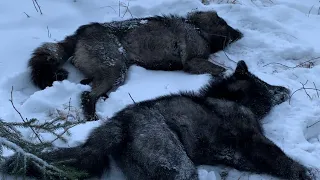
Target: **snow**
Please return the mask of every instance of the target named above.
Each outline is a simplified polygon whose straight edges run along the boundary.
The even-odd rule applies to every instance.
[[[65,65],[71,74],[67,81],[57,82],[52,86],[41,91],[31,84],[27,64],[31,51],[44,42],[52,42],[63,39],[67,35],[73,33],[80,25],[95,21],[102,22],[127,19],[131,17],[140,17],[173,13],[183,15],[192,10],[206,10],[213,9],[233,27],[244,33],[244,38],[231,45],[225,52],[220,52],[213,55],[210,59],[232,69],[236,66],[233,61],[245,60],[251,72],[271,84],[287,86],[292,92],[302,87],[303,83],[308,88],[320,87],[320,72],[319,59],[315,59],[301,67],[296,66],[301,63],[320,56],[320,17],[319,12],[320,2],[315,0],[208,0],[210,4],[204,5],[198,0],[122,0],[119,14],[119,0],[93,0],[89,1],[81,0],[38,0],[42,10],[43,15],[36,11],[31,1],[11,0],[0,2],[0,97],[4,100],[0,101],[0,117],[13,123],[22,121],[9,102],[12,85],[15,105],[25,118],[36,118],[46,121],[53,118],[49,114],[56,113],[57,109],[62,110],[68,102],[72,106],[79,109],[79,96],[82,91],[89,90],[89,86],[78,84],[83,75],[70,65]],[[289,101],[279,105],[264,119],[264,127],[267,136],[290,156],[308,167],[320,168],[320,100],[316,91],[308,89],[307,93],[303,90],[297,91]],[[181,72],[150,71],[138,66],[131,66],[126,83],[110,94],[108,99],[97,101],[97,113],[102,120],[112,117],[115,113],[133,102],[129,95],[137,102],[181,90],[197,90],[208,81],[209,75],[192,75]],[[56,146],[72,146],[84,140],[92,128],[99,126],[101,121],[79,125],[71,129],[72,136],[68,138],[68,145],[61,142],[56,142]],[[222,168],[209,166],[200,166],[199,171],[200,180],[208,180],[221,179],[218,173]],[[275,178],[265,175],[260,175],[229,169],[228,179],[249,179],[254,180]],[[115,168],[112,173],[105,176],[111,179],[123,179],[120,172]],[[24,130],[23,134],[27,137],[31,134],[30,130]],[[11,151],[5,151],[3,155],[10,155]],[[47,139],[53,138],[48,135],[42,134]],[[130,11],[126,12],[126,5]]]

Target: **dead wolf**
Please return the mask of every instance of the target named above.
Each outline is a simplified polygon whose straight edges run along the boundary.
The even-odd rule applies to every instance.
[[[126,73],[130,65],[135,64],[151,70],[165,70],[169,71],[180,70],[195,74],[200,74],[209,73],[214,76],[220,76],[225,69],[208,61],[209,55],[223,49],[229,44],[236,41],[242,37],[242,33],[229,26],[226,21],[219,17],[215,11],[198,11],[196,12],[188,13],[186,17],[178,16],[159,16],[131,19],[123,21],[116,21],[105,23],[92,23],[79,27],[73,35],[68,36],[63,40],[57,43],[45,43],[35,49],[28,64],[31,69],[31,75],[33,83],[41,89],[51,86],[54,81],[60,81],[67,78],[68,72],[61,66],[69,59],[71,59],[71,63],[83,73],[88,78],[80,82],[86,84],[92,83],[92,91],[82,93],[82,104],[84,113],[88,120],[95,119],[95,105],[98,98],[116,88],[123,83],[126,77]]]
[[[128,179],[133,180],[198,180],[196,165],[225,165],[243,171],[258,173],[263,173],[291,180],[310,180],[314,179],[309,173],[309,169],[287,156],[284,152],[265,136],[260,122],[270,111],[273,107],[287,100],[290,92],[287,88],[268,84],[249,72],[247,66],[244,61],[239,61],[233,74],[223,79],[212,81],[198,92],[183,92],[160,97],[130,105],[120,111],[110,120],[93,130],[85,142],[81,145],[70,148],[62,148],[38,155],[51,163],[59,162],[66,167],[72,167],[88,173],[90,177],[99,177],[108,166],[109,158],[112,157]],[[35,165],[29,164],[27,175],[40,178],[42,173]],[[6,163],[5,168],[11,167],[10,163]]]

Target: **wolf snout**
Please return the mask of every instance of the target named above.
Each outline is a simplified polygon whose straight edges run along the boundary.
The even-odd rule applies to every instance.
[[[283,102],[288,100],[290,97],[291,92],[290,91],[289,89],[282,87],[278,87],[274,92],[274,96],[277,104],[279,104]]]
[[[288,100],[290,96],[288,95],[290,94],[282,94],[280,97],[280,101],[284,102],[284,101]]]
[[[231,42],[237,41],[238,40],[242,38],[243,36],[243,35],[239,30],[235,29],[232,28],[231,33],[229,35]]]

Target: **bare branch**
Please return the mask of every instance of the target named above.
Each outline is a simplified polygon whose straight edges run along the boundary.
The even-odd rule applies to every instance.
[[[225,51],[224,50],[223,51],[225,55],[228,59],[236,64],[237,64],[235,61],[230,58],[229,57]],[[225,49],[226,45],[226,43],[227,37],[224,37],[223,49],[224,49]]]
[[[37,1],[38,0],[32,0],[34,6],[37,12],[40,12],[41,16],[43,14],[40,6]]]
[[[216,61],[213,61],[214,63],[226,69],[234,70],[230,67],[228,66],[226,66],[223,64]]]
[[[313,83],[313,84],[315,88],[316,90],[317,88],[314,82]],[[317,96],[319,99],[319,94],[317,90],[316,93],[317,91]]]
[[[135,100],[133,99],[130,93],[128,93],[130,97],[134,104],[136,104]]]
[[[36,5],[34,0],[32,0],[34,6],[37,12],[39,12]]]
[[[19,115],[21,119],[24,123],[28,123],[26,121],[20,112],[18,111],[13,102],[13,87],[12,85],[11,94],[11,99],[9,101],[11,102],[12,106]],[[39,141],[39,142],[43,144],[43,143],[40,137],[32,127],[30,127],[30,128],[36,136]]]
[[[291,67],[280,63],[275,62],[271,62],[271,63],[266,64],[262,67],[265,67],[269,65],[274,64],[280,65],[288,68],[293,68],[295,67]]]
[[[306,127],[309,128],[319,123],[320,123],[320,120]]]
[[[22,12],[28,17],[26,18],[30,18],[30,17],[26,12]]]
[[[304,88],[306,87],[302,88],[304,87],[300,88],[296,90],[290,95],[289,100],[289,104],[290,104],[292,96],[297,92],[301,90],[307,90],[305,89],[309,90],[310,89],[311,90],[320,91],[320,89],[314,88]]]
[[[312,10],[314,6],[313,4],[308,13],[308,17],[309,17]]]
[[[100,9],[107,7],[110,8],[116,13],[117,13],[115,9],[111,6],[103,6],[101,7],[98,8]]]
[[[128,5],[121,5],[126,8],[126,10],[123,15],[122,18],[124,17],[127,12],[131,15],[131,18],[133,18],[133,16],[129,8],[129,0],[127,4]]]
[[[305,88],[305,86],[308,82],[308,79],[304,84],[300,82],[300,83],[302,86],[302,87],[309,98],[311,101],[312,98],[311,97],[307,92]]]
[[[120,18],[121,5],[121,4],[120,0],[119,1],[119,13],[118,11],[119,15],[118,15]]]
[[[312,64],[314,63],[310,61],[312,61],[320,58],[320,57],[317,57],[310,59],[306,61],[302,62],[295,66],[291,67],[280,63],[274,62],[269,63],[264,65],[263,67],[265,67],[272,64],[275,64],[283,66],[289,69],[293,69],[299,67],[303,67],[304,64],[308,63],[312,63]]]
[[[46,27],[47,29],[47,34],[49,38],[51,38],[51,34],[48,26]]]
[[[236,64],[237,64],[237,62],[230,58],[224,50],[223,51],[225,55],[228,59]]]

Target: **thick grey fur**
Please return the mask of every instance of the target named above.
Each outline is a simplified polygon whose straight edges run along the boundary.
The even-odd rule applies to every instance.
[[[85,142],[77,147],[59,149],[39,155],[50,162],[64,161],[63,165],[69,166],[88,172],[91,177],[99,177],[105,168],[108,168],[109,156],[112,156],[124,172],[127,178],[131,180],[198,180],[196,165],[225,165],[243,171],[258,173],[263,173],[290,180],[310,180],[315,179],[304,166],[289,157],[278,147],[264,135],[261,121],[270,111],[275,106],[288,100],[290,91],[283,86],[275,86],[268,84],[249,72],[244,61],[239,61],[234,73],[229,77],[213,82],[201,89],[200,93],[187,92],[165,96],[131,105],[120,111],[109,121],[93,130]],[[28,169],[28,176],[42,177],[38,169],[31,165]],[[9,162],[3,167],[10,167]]]
[[[32,80],[35,85],[43,89],[51,85],[56,80],[60,81],[67,78],[68,72],[61,67],[69,58],[74,66],[84,73],[87,78],[80,83],[87,84],[92,82],[92,92],[83,92],[82,99],[82,104],[84,109],[84,113],[88,120],[96,119],[95,114],[95,105],[98,98],[115,89],[124,82],[128,68],[133,64],[138,65],[151,70],[183,70],[188,73],[199,74],[209,73],[214,76],[220,76],[225,70],[224,68],[216,65],[208,61],[209,55],[223,49],[229,44],[241,38],[243,34],[228,25],[223,19],[219,17],[215,11],[191,12],[186,17],[174,16],[159,16],[133,19],[103,23],[93,23],[81,26],[77,30],[74,34],[66,37],[63,41],[56,43],[45,43],[35,50],[29,62]]]

